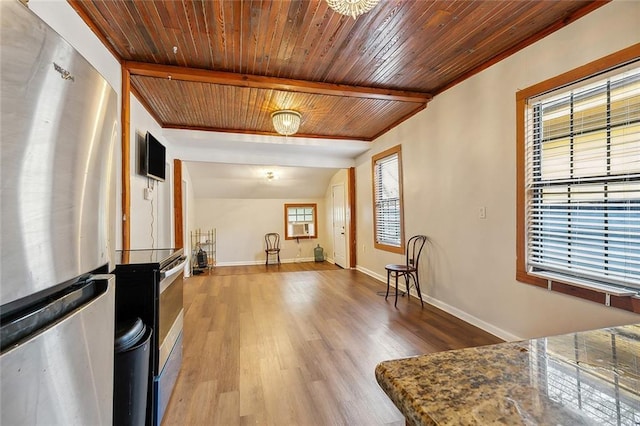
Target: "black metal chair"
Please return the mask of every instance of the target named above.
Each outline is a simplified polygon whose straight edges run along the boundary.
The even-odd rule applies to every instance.
[[[385,298],[386,301],[389,294],[390,280],[391,273],[395,276],[395,301],[394,306],[397,306],[398,292],[398,276],[405,276],[406,293],[409,294],[410,284],[411,279],[413,279],[414,285],[421,301],[421,305],[424,306],[419,283],[419,262],[421,253],[427,239],[425,235],[417,235],[410,238],[406,245],[406,259],[405,264],[389,264],[385,266],[387,273],[387,286]]]
[[[266,247],[265,251],[266,255],[266,261],[265,265],[269,265],[269,256],[277,256],[277,263],[280,264],[280,237],[278,233],[266,233],[265,236],[265,241]]]

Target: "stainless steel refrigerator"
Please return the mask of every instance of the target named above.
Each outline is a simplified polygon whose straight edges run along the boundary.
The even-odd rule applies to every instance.
[[[112,423],[114,335],[114,277],[107,272],[113,270],[115,213],[114,148],[119,133],[116,93],[95,69],[65,41],[18,0],[2,0],[0,4],[1,183],[0,278],[0,425],[95,425]]]

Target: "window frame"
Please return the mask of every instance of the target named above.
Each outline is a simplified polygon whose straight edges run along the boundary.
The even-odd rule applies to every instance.
[[[405,250],[404,219],[403,192],[402,154],[401,145],[397,145],[372,156],[371,162],[372,172],[372,193],[373,231],[374,247],[377,249],[397,253],[404,254]],[[381,160],[389,157],[397,154],[398,162],[398,181],[399,203],[400,244],[399,246],[381,243],[377,241],[378,229],[378,220],[376,212],[377,203],[376,190],[376,184],[377,180],[376,171],[376,163]]]
[[[526,238],[526,170],[527,166],[526,151],[526,126],[525,117],[527,106],[527,100],[548,92],[556,90],[581,80],[625,64],[640,58],[640,43],[627,48],[517,92],[516,97],[516,167],[517,171],[516,180],[516,280],[523,283],[528,284],[610,306],[633,312],[640,313],[640,298],[632,296],[612,294],[602,289],[590,288],[568,280],[560,280],[543,278],[528,273],[526,262],[527,256]]]
[[[291,240],[303,238],[304,239],[316,239],[318,234],[317,217],[317,203],[285,203],[284,206],[284,220],[285,240]],[[290,224],[289,219],[289,208],[300,209],[312,209],[312,214],[313,232],[308,234],[299,234],[295,235],[290,232],[289,227]]]

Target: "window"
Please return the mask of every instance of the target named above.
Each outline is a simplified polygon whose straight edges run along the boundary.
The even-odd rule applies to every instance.
[[[631,298],[640,292],[640,61],[612,69],[611,64],[592,77],[570,74],[577,83],[552,80],[558,89],[547,87],[549,83],[530,89],[518,93],[519,145],[518,222],[518,279],[600,302],[634,310],[640,308]]]
[[[285,239],[308,238],[317,238],[317,225],[316,204],[285,204],[284,210],[285,218]]]
[[[404,254],[403,217],[402,188],[401,145],[399,145],[372,157],[373,181],[374,237],[374,246],[380,249]]]

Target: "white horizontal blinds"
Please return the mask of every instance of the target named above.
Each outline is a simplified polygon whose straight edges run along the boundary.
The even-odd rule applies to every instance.
[[[609,284],[640,288],[640,63],[625,68],[537,98],[529,101],[526,120],[527,126],[527,217],[527,259],[529,271],[558,273],[569,280],[573,277]]]
[[[375,204],[376,226],[376,242],[380,244],[401,247],[401,219],[399,169],[399,160],[398,153],[394,153],[379,159],[374,164],[374,184]]]

